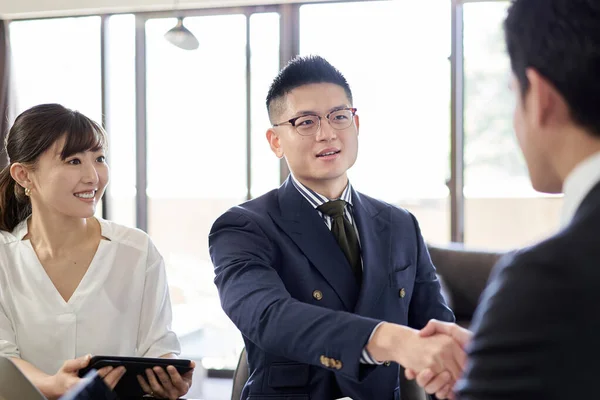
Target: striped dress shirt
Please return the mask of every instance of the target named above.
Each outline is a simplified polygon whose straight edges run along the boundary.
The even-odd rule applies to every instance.
[[[319,194],[303,185],[291,174],[293,185],[319,214],[330,231],[332,224],[332,219],[331,217],[320,212],[317,208],[323,204],[335,199],[329,199],[325,196]],[[352,188],[349,182],[339,199],[344,200],[346,203],[344,210],[344,215],[354,228],[360,245],[360,238],[352,213]],[[363,348],[360,360],[361,363],[366,364],[380,365],[384,363],[379,362],[372,358],[366,348]],[[383,323],[379,323],[373,330],[369,338],[369,342],[377,328]],[[362,256],[361,258],[361,265],[362,263]]]

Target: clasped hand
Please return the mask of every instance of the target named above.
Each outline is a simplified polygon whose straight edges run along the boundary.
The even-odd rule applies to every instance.
[[[422,387],[429,394],[434,394],[439,399],[454,399],[453,386],[462,374],[466,363],[466,355],[464,351],[472,336],[471,332],[455,324],[432,320],[418,334],[420,339],[431,342],[425,347],[429,349],[425,356],[425,363],[406,364],[405,377],[410,380],[416,379],[418,385]]]

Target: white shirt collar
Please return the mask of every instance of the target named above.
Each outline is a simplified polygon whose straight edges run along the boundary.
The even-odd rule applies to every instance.
[[[291,174],[292,180],[295,187],[315,209],[321,205],[326,203],[331,200],[336,200],[334,199],[329,199],[325,196],[318,193],[307,187],[297,180],[293,174]],[[349,181],[341,196],[339,198],[343,200],[351,206],[352,206],[352,187]]]
[[[598,152],[579,163],[571,172],[566,179],[563,185],[564,201],[561,216],[561,228],[569,224],[584,199],[595,185],[600,181],[600,152]]]

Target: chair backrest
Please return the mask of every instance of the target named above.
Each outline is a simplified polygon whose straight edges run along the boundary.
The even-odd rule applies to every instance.
[[[234,373],[232,393],[231,400],[240,400],[243,388],[248,379],[249,375],[249,370],[246,351],[245,346],[241,352],[236,369]]]
[[[507,253],[466,248],[461,244],[454,243],[443,246],[427,245],[433,263],[444,281],[447,291],[450,296],[453,310],[458,322],[469,322],[479,302],[481,294],[487,284],[491,271],[500,258]]]
[[[246,352],[245,348],[243,348],[234,374],[231,400],[240,400],[243,388],[249,376],[249,372]],[[404,374],[404,370],[401,366],[400,371],[400,385],[403,400],[429,400],[430,398],[422,388],[417,385],[415,381],[410,381],[405,378]]]
[[[0,357],[0,400],[47,400],[38,390],[25,376],[10,359],[4,357]]]
[[[409,380],[405,378],[404,368],[400,365],[399,374],[400,388],[402,400],[430,400],[431,398],[425,391],[425,390],[418,385],[415,380]]]

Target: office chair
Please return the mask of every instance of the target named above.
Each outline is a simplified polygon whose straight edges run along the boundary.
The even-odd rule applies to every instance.
[[[231,400],[240,400],[243,388],[249,376],[249,372],[246,351],[243,347],[234,375]],[[404,375],[404,369],[400,366],[400,376],[399,374],[401,391],[403,400],[430,400],[430,396],[414,381],[407,380]]]

